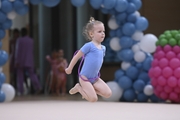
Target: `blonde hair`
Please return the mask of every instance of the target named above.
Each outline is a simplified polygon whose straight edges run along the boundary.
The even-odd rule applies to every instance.
[[[85,27],[84,25],[83,32],[84,37],[88,40],[92,40],[91,35],[90,37],[89,32],[93,31],[94,25],[100,24],[104,24],[100,21],[96,20],[92,17],[90,17],[89,21],[86,25]]]

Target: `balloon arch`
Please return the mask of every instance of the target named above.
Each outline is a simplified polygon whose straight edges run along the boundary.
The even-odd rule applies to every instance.
[[[150,33],[146,34],[143,33],[149,26],[148,20],[144,17],[140,15],[138,11],[142,6],[142,0],[88,0],[93,9],[98,9],[104,14],[110,14],[111,16],[107,24],[110,30],[109,37],[105,39],[103,43],[107,48],[105,59],[105,61],[122,61],[121,68],[115,72],[113,81],[107,82],[113,93],[111,97],[107,99],[103,98],[104,100],[109,101],[124,101],[131,102],[135,101],[140,102],[146,102],[150,101],[153,102],[157,102],[162,101],[154,94],[154,89],[150,82],[151,80],[148,74],[149,70],[150,70],[153,59],[152,53],[156,51],[156,43],[158,39],[156,36]],[[5,37],[5,30],[10,28],[12,25],[12,21],[16,16],[16,14],[25,15],[28,11],[28,2],[34,5],[38,5],[40,3],[48,7],[53,7],[59,4],[62,0],[1,0],[0,13],[0,40]],[[2,66],[6,63],[8,59],[8,55],[6,51],[0,50],[0,66]],[[72,5],[76,7],[81,7],[87,0],[71,0]],[[0,91],[0,102],[6,101],[7,95],[1,88]],[[1,70],[0,73],[0,89],[5,83],[5,76]],[[0,49],[3,43],[0,41]]]

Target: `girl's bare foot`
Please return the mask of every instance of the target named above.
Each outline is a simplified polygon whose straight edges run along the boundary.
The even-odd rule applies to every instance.
[[[70,89],[69,93],[72,94],[76,94],[78,91],[78,87],[80,86],[78,82],[72,89]]]

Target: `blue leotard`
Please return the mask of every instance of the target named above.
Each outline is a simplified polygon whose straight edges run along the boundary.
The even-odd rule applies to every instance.
[[[83,53],[85,57],[84,62],[82,68],[80,72],[80,75],[82,75],[86,77],[87,77],[87,78],[92,84],[96,81],[93,79],[97,77],[102,65],[103,61],[103,57],[105,56],[105,52],[106,48],[104,45],[101,45],[101,49],[99,49],[91,42],[86,43],[81,49],[80,49]]]

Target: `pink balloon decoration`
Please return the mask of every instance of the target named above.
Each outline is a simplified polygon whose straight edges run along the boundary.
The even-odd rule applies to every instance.
[[[175,57],[176,57],[176,54],[172,51],[170,51],[166,53],[166,57],[169,61],[170,60]]]
[[[164,91],[167,93],[171,93],[173,90],[173,88],[169,86],[164,86]]]
[[[149,77],[151,78],[155,77],[153,75],[153,68],[150,68],[148,72]]]
[[[171,87],[176,87],[177,85],[177,79],[173,76],[169,77],[167,80],[167,84]]]
[[[160,94],[160,98],[164,100],[166,100],[168,98],[168,94],[164,92],[161,92]]]
[[[163,76],[167,78],[171,76],[172,76],[173,72],[173,70],[169,67],[165,67],[162,71]]]
[[[152,78],[151,80],[151,84],[155,87],[157,86],[157,82],[156,78]]]
[[[160,67],[156,66],[158,67],[154,67],[153,70],[153,76],[156,77],[160,76],[161,75],[161,71],[162,71]]]
[[[155,53],[156,52],[161,51],[163,48],[160,46],[157,46],[156,49]]]
[[[163,69],[163,68],[168,66],[169,62],[166,58],[162,58],[161,60],[160,58],[159,65],[162,69]]]
[[[173,48],[173,50],[176,54],[179,53],[180,53],[180,47],[177,45],[176,44]]]
[[[180,79],[178,79],[178,87],[180,87]]]
[[[173,72],[173,73],[176,78],[180,78],[180,67],[176,68]]]
[[[180,60],[177,58],[172,58],[169,63],[169,64],[172,69],[176,69],[176,68],[180,67]]]
[[[173,101],[179,101],[178,95],[176,93],[172,92],[171,92],[169,96],[169,99]]]
[[[152,62],[152,67],[154,67],[158,66],[158,62],[159,64],[158,59],[155,58]]]
[[[180,60],[180,53],[178,53],[176,57],[177,58]]]
[[[174,87],[174,92],[178,94],[180,94],[180,87],[176,87],[175,89]]]
[[[160,60],[160,59],[165,57],[165,53],[161,50],[162,51],[157,52],[157,57],[156,58]]]
[[[165,53],[166,51],[166,53],[172,50],[172,47],[169,45],[165,45],[163,49]]]
[[[159,76],[157,80],[158,84],[161,86],[165,86],[166,84],[166,80],[163,76]]]
[[[156,90],[159,92],[162,92],[163,91],[163,87],[161,86],[156,86]]]

